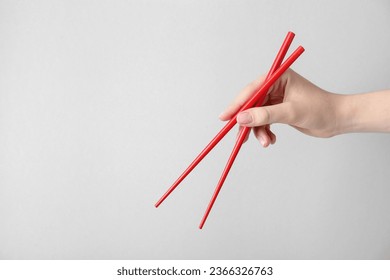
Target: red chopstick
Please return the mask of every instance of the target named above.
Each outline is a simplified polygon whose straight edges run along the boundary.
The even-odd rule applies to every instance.
[[[157,207],[169,196],[184,179],[197,165],[214,147],[230,130],[237,122],[236,117],[239,112],[246,110],[254,106],[258,102],[260,98],[265,96],[270,88],[280,77],[295,61],[304,51],[304,47],[299,46],[287,59],[270,77],[267,81],[265,81],[256,94],[251,97],[241,108],[237,113],[221,130],[187,168],[174,183],[158,201],[154,206]]]
[[[224,169],[210,201],[198,228],[202,229],[205,223],[216,200],[219,193],[230,170],[241,147],[247,136],[250,131],[250,127],[243,127],[240,132],[237,138],[236,143]],[[284,41],[266,77],[265,81],[267,81],[271,76],[280,66],[294,38],[295,34],[289,31]],[[267,94],[266,92],[265,94],[261,95],[255,106],[261,106]]]
[[[241,111],[246,110],[254,106],[261,106],[270,88],[280,77],[304,51],[304,47],[300,46],[289,56],[283,64],[281,64],[295,35],[289,31],[268,73],[264,82],[258,90],[240,109],[227,123],[221,130],[202,151],[157,202],[154,207],[158,207],[176,188],[197,165],[219,142],[230,130],[237,122],[237,116]],[[199,228],[202,229],[207,218],[229,172],[242,145],[250,130],[248,127],[244,127],[241,131],[223,172],[201,222]]]

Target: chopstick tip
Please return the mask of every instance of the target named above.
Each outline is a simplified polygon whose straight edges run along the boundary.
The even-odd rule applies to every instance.
[[[206,221],[206,219],[207,218],[203,217],[199,225],[199,228],[200,230],[204,228],[203,227]]]

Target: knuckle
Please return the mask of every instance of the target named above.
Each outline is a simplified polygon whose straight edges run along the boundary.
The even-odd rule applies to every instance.
[[[270,120],[270,116],[269,111],[265,108],[260,108],[254,112],[257,112],[254,115],[254,122],[257,126],[258,125],[268,124]]]

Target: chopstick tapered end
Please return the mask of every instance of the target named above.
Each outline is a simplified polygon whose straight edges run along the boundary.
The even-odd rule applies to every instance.
[[[202,218],[202,219],[199,225],[199,229],[203,229],[203,227],[211,210],[210,206],[209,206],[204,215]]]
[[[161,198],[160,200],[156,202],[154,206],[156,207],[154,208],[158,208],[163,201]]]

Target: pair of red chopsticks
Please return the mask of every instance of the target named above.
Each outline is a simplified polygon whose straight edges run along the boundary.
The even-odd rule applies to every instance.
[[[304,51],[304,47],[300,46],[289,56],[283,64],[282,63],[295,35],[295,34],[289,31],[275,59],[271,68],[268,73],[264,82],[258,90],[240,109],[227,123],[187,168],[174,183],[159,200],[155,205],[157,208],[173,191],[196,166],[219,142],[231,129],[237,122],[236,118],[239,113],[250,108],[262,105],[269,89],[294,62]],[[235,159],[245,139],[250,131],[250,127],[243,127],[238,136],[237,140],[220,179],[203,217],[199,226],[201,230],[205,222],[221,189],[224,182]]]

